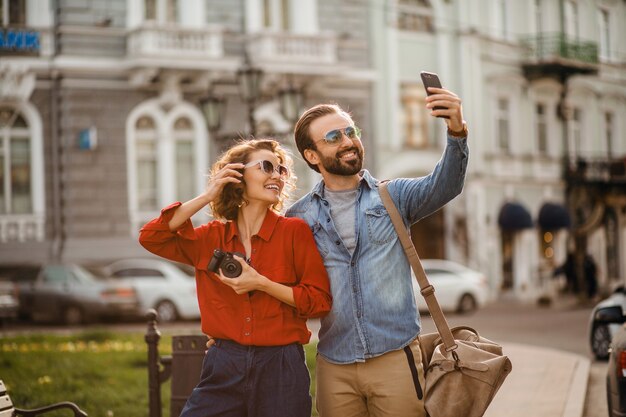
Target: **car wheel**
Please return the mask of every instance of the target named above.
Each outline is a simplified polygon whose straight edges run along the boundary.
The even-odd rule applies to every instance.
[[[62,320],[64,324],[69,325],[78,325],[84,322],[84,314],[81,308],[77,306],[68,306],[64,308],[62,315]]]
[[[158,321],[163,323],[166,322],[172,322],[177,320],[178,316],[176,306],[172,302],[168,300],[163,301],[159,302],[155,309],[158,315]]]
[[[591,338],[591,348],[594,355],[598,360],[604,360],[608,359],[611,337],[608,325],[604,324],[595,324],[592,331]]]
[[[460,300],[457,308],[457,312],[461,314],[469,313],[475,311],[477,307],[477,303],[475,298],[470,294],[464,294]]]

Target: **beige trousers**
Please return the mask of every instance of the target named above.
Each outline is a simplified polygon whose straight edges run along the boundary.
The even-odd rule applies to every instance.
[[[325,360],[318,354],[316,364],[316,406],[320,417],[425,417],[423,397],[424,385],[424,373],[418,339],[408,345],[409,351],[401,350],[393,351],[364,362],[344,365],[333,364]],[[409,361],[409,356],[415,365],[412,370]],[[419,386],[414,383],[416,373]]]

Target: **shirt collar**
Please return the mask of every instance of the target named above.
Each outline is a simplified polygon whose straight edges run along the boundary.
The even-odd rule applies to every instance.
[[[366,184],[370,189],[374,189],[378,181],[372,177],[368,170],[362,169],[359,173],[360,178],[358,188],[363,184]],[[312,189],[311,194],[319,198],[324,198],[325,182],[322,180],[315,185],[316,186]]]
[[[279,215],[269,208],[267,211],[261,227],[259,231],[256,235],[265,241],[269,241],[279,219]],[[239,235],[237,226],[236,221],[232,220],[227,223],[225,239],[228,242],[232,241],[235,237]]]

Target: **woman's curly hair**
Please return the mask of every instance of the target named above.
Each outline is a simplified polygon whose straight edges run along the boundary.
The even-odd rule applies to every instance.
[[[268,150],[274,153],[278,158],[279,162],[287,167],[290,174],[284,185],[278,202],[272,205],[271,209],[279,214],[283,208],[285,202],[289,199],[290,193],[295,187],[296,177],[293,170],[293,161],[288,150],[282,147],[280,143],[272,139],[263,138],[259,139],[242,140],[223,153],[211,169],[209,180],[221,169],[226,165],[232,163],[241,163],[245,164],[250,162],[250,154],[259,150]],[[247,203],[243,197],[245,185],[242,179],[242,183],[227,183],[224,188],[220,196],[214,201],[210,203],[211,210],[214,218],[218,219],[235,220],[237,217],[239,207],[243,204]]]

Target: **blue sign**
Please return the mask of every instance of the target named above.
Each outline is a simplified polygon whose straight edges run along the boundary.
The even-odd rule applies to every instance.
[[[40,50],[40,32],[23,29],[0,29],[0,54],[13,53],[38,53]]]
[[[79,149],[84,150],[95,150],[97,146],[97,131],[96,127],[92,127],[79,131],[78,142]]]

